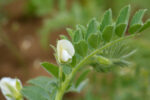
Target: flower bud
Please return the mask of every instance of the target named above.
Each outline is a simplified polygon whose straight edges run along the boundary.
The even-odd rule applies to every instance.
[[[7,100],[23,100],[22,96],[20,92],[22,87],[22,85],[20,81],[21,80],[15,79],[14,79],[7,77],[5,77],[1,79],[0,82],[0,88],[2,92],[6,99]]]
[[[67,40],[59,40],[57,44],[57,54],[59,62],[63,63],[68,62],[71,58],[72,60],[73,55],[74,57],[75,52],[74,48],[71,42]]]
[[[100,64],[107,65],[111,65],[112,63],[110,60],[102,56],[94,56],[98,59],[97,60]]]

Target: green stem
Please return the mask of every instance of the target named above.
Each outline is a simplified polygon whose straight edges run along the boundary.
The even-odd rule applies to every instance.
[[[65,91],[67,88],[71,80],[75,75],[78,70],[82,67],[84,67],[82,65],[90,58],[99,52],[108,47],[114,44],[123,40],[125,40],[135,36],[135,33],[134,35],[126,36],[127,37],[122,37],[109,43],[108,43],[102,47],[98,49],[97,49],[91,53],[82,60],[81,59],[80,63],[78,63],[72,71],[72,74],[71,72],[62,84],[60,89],[57,93],[56,95],[56,99],[54,100],[62,100],[63,94],[64,96]]]
[[[63,94],[64,93],[60,90],[59,90],[56,95],[56,96],[55,100],[62,100]]]
[[[60,83],[59,81],[60,84],[60,88],[61,87],[62,79],[62,66],[60,66],[59,69],[59,77],[60,81],[59,79]]]
[[[59,95],[56,96],[56,100],[61,100],[62,98],[63,93],[62,95],[63,92],[61,92],[62,84],[62,67],[63,66],[59,65],[59,90],[57,94]]]

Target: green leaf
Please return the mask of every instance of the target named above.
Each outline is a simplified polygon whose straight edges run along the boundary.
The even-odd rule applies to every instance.
[[[131,21],[131,25],[130,23],[131,26],[137,24],[142,24],[142,19],[144,15],[144,13],[148,10],[144,9],[140,9],[140,10],[136,12]]]
[[[41,88],[36,86],[26,86],[28,87],[24,87],[21,92],[24,96],[25,97],[29,100],[49,100],[50,94],[48,92]]]
[[[79,43],[75,44],[75,49],[77,53],[81,56],[83,56],[83,57],[87,55],[88,47],[87,43],[83,40],[82,39]]]
[[[119,37],[123,36],[126,31],[127,27],[127,24],[120,24],[116,27],[115,32]]]
[[[26,6],[29,8],[27,9],[29,14],[34,14],[32,15],[36,14],[36,16],[43,16],[49,14],[52,10],[54,6],[54,1],[52,0],[45,0],[44,2],[41,0],[36,1],[38,0],[31,0],[27,3],[29,3],[29,6]]]
[[[131,9],[130,5],[127,6],[121,9],[120,13],[117,19],[115,33],[119,36],[123,36],[127,28],[129,18],[130,14],[130,9]]]
[[[115,61],[112,63],[116,66],[125,67],[125,66],[129,66],[131,63],[127,61],[123,60],[119,60],[121,59]]]
[[[150,27],[150,19],[148,19],[144,24],[140,30],[139,32],[141,32]]]
[[[70,63],[73,68],[75,66],[77,61],[76,60],[76,55],[74,55],[72,59],[72,62]]]
[[[83,72],[82,73],[79,77],[76,82],[75,87],[78,87],[80,83],[84,80],[85,80],[85,79],[87,75],[90,71],[90,69],[88,69]]]
[[[69,28],[66,29],[68,33],[71,38],[72,40],[74,35],[73,33],[73,30]]]
[[[75,43],[80,41],[81,39],[82,41],[83,36],[82,38],[82,34],[80,30],[76,30],[78,31],[75,31],[74,37],[74,41]]]
[[[100,42],[101,38],[100,39],[100,34],[94,34],[90,35],[88,39],[88,43],[91,47],[95,49],[99,47],[100,46]]]
[[[114,27],[115,26],[110,25],[108,26],[104,29],[104,30],[102,34],[102,38],[106,41],[109,42],[111,39],[113,35]]]
[[[112,24],[112,10],[110,9],[106,11],[103,17],[102,22],[100,26],[100,30],[102,33],[105,28],[107,26]]]
[[[88,81],[88,79],[87,79],[83,81],[76,87],[76,91],[79,92],[87,85]]]
[[[81,30],[82,36],[84,39],[87,31],[87,30],[85,26],[79,24],[78,26],[77,24],[77,29]]]
[[[98,32],[97,31],[97,25],[98,27],[96,19],[94,18],[89,22],[88,26],[87,31],[85,38],[88,39],[88,38],[90,35],[90,34]]]
[[[116,25],[123,24],[127,24],[129,19],[130,13],[131,8],[129,4],[128,6],[126,6],[120,10],[120,13],[117,19]]]
[[[102,65],[98,63],[94,63],[92,64],[91,64],[95,71],[100,72],[108,72],[112,67],[106,65]]]
[[[141,28],[143,23],[142,20],[143,17],[145,12],[146,12],[146,9],[142,9],[142,10],[137,11],[133,17],[131,21],[130,27],[129,28],[129,32],[130,34],[134,34],[136,32]]]
[[[67,75],[71,73],[72,69],[70,66],[64,65],[63,64],[62,69],[65,75],[66,74]]]
[[[142,24],[135,24],[137,25],[133,25],[133,26],[129,28],[129,33],[132,34],[136,33],[142,26]]]
[[[67,92],[78,92],[78,93],[87,85],[88,81],[88,79],[86,79],[81,82],[80,83],[76,88],[74,84],[73,84],[68,88]]]
[[[55,78],[51,78],[40,76],[42,77],[38,77],[34,79],[28,81],[28,83],[30,83],[31,84],[39,87],[42,88],[47,91],[52,91],[52,88],[57,87],[56,83],[57,85],[56,80]]]
[[[47,62],[44,62],[41,64],[44,69],[48,71],[48,73],[49,73],[57,78],[58,78],[58,74],[59,70],[58,66],[55,65]]]

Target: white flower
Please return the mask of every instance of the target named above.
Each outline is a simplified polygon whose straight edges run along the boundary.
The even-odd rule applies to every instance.
[[[74,57],[75,52],[74,48],[71,42],[67,40],[59,40],[57,44],[57,52],[58,60],[61,62],[68,62],[69,59],[72,59],[73,55]]]
[[[15,79],[14,79],[7,77],[5,77],[1,79],[0,82],[0,88],[2,92],[6,99],[7,100],[22,100],[22,97],[20,91],[22,87],[22,85],[20,81],[21,80]]]

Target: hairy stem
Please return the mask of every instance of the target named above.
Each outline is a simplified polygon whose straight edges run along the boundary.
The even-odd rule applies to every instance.
[[[98,49],[95,50],[88,55],[82,60],[78,63],[72,71],[68,76],[68,78],[67,76],[65,80],[61,85],[60,91],[59,89],[56,95],[56,99],[54,100],[62,100],[63,94],[64,96],[65,91],[67,88],[70,82],[75,75],[78,70],[82,67],[84,66],[81,66],[85,63],[86,63],[87,60],[99,52],[108,47],[114,44],[123,40],[125,40],[135,36],[136,35],[129,35],[131,36],[122,37],[109,43],[108,43],[102,47]]]

